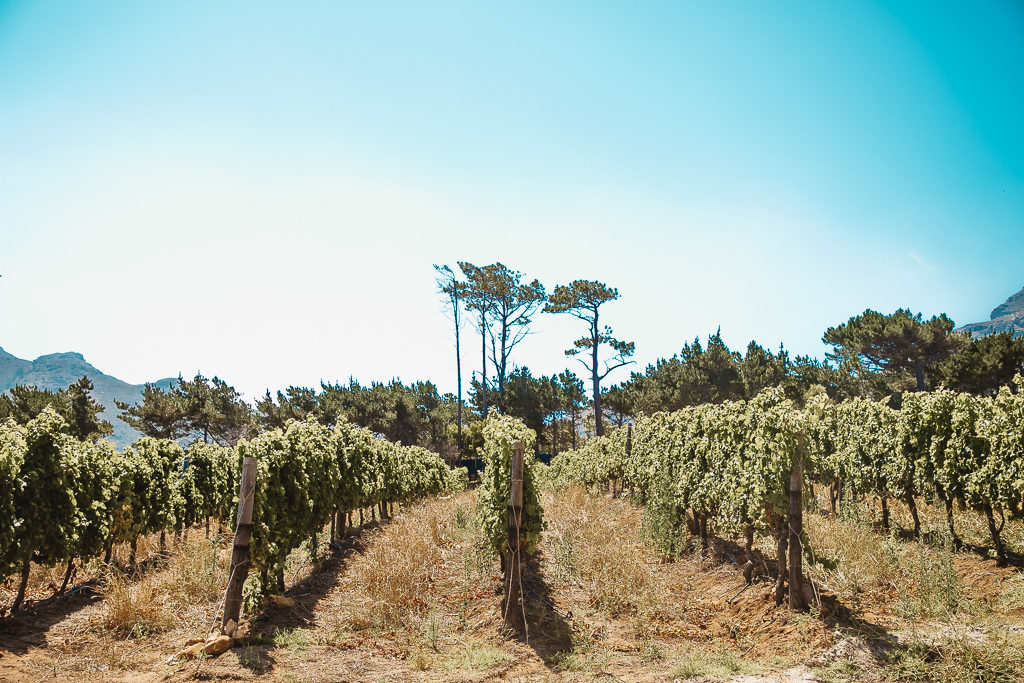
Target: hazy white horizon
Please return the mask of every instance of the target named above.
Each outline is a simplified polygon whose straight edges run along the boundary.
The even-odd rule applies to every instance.
[[[1009,2],[969,8],[954,3],[891,5],[613,5],[525,3],[513,6],[314,3],[301,8],[184,2],[162,7],[122,2],[55,5],[8,1],[0,12],[0,347],[22,358],[73,350],[104,372],[135,384],[197,371],[220,376],[251,398],[296,383],[430,379],[443,391],[455,391],[452,333],[435,290],[433,263],[500,261],[549,287],[578,278],[603,280],[623,295],[601,313],[620,338],[636,341],[638,368],[720,328],[729,347],[742,351],[749,341],[822,357],[822,331],[867,308],[949,314],[959,325],[988,318],[990,310],[1024,285],[1024,75],[1024,9]],[[512,358],[539,375],[581,366],[561,353],[581,332],[576,320],[538,314],[533,333]],[[479,360],[479,340],[465,328],[464,383]],[[608,377],[611,384],[628,377],[628,367]]]

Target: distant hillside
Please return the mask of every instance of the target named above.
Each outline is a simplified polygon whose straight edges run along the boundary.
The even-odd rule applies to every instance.
[[[958,329],[969,332],[972,336],[977,337],[1000,332],[1009,332],[1015,336],[1024,336],[1024,289],[1022,289],[993,310],[989,321],[969,324]]]
[[[0,348],[0,394],[17,385],[31,385],[50,390],[63,389],[83,376],[87,376],[94,384],[93,396],[96,401],[105,407],[101,416],[113,425],[114,431],[111,440],[120,445],[131,443],[139,437],[139,433],[117,418],[118,411],[113,401],[137,402],[141,396],[143,385],[133,385],[103,373],[86,361],[81,354],[72,352],[50,354],[41,356],[34,361],[19,359]],[[154,383],[162,388],[169,388],[177,378],[165,378]]]

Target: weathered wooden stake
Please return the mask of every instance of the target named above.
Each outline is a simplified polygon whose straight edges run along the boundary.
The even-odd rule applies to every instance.
[[[243,461],[239,494],[239,503],[234,544],[229,576],[229,581],[226,593],[222,627],[232,620],[238,623],[242,604],[242,589],[248,574],[250,564],[249,547],[251,537],[254,493],[256,478],[256,460],[247,456]]]
[[[508,549],[505,563],[505,598],[503,608],[504,625],[521,633],[525,626],[521,603],[521,561],[520,542],[523,501],[524,447],[521,442],[514,445],[511,468],[510,499],[508,522]]]
[[[789,540],[789,606],[794,609],[802,609],[807,607],[803,592],[802,559],[802,494],[804,443],[804,435],[802,431],[798,435],[797,452],[791,475],[789,497],[789,513],[788,518]]]

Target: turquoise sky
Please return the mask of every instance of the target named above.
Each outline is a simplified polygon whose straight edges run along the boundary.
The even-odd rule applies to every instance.
[[[74,349],[108,373],[136,382],[198,370],[220,375],[246,392],[337,379],[433,378],[445,390],[455,388],[451,334],[434,290],[432,262],[501,261],[551,286],[576,278],[600,279],[621,289],[622,300],[607,307],[607,320],[621,337],[635,340],[641,365],[721,326],[726,342],[741,348],[751,339],[821,356],[823,329],[869,307],[948,313],[959,323],[976,322],[1024,284],[1024,5],[1018,2],[546,2],[530,3],[0,2],[0,346],[21,357]],[[579,333],[574,321],[542,316],[514,360],[545,374],[567,366],[561,350]],[[467,330],[466,364],[472,369],[478,356]]]

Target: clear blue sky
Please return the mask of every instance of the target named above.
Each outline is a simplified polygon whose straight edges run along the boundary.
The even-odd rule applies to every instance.
[[[950,314],[958,323],[977,321],[1024,284],[1024,7],[1018,2],[548,2],[484,3],[0,2],[0,346],[22,357],[75,349],[106,372],[134,382],[198,370],[220,375],[250,395],[293,383],[314,385],[321,379],[433,378],[443,390],[455,389],[451,334],[434,290],[432,262],[504,262],[551,286],[576,278],[599,279],[619,288],[623,299],[607,307],[607,320],[621,337],[635,340],[640,366],[718,328],[736,349],[751,339],[821,356],[823,329],[869,307]],[[541,317],[513,360],[545,374],[567,366],[562,351],[578,333],[574,321]],[[479,358],[467,332],[466,364]]]

